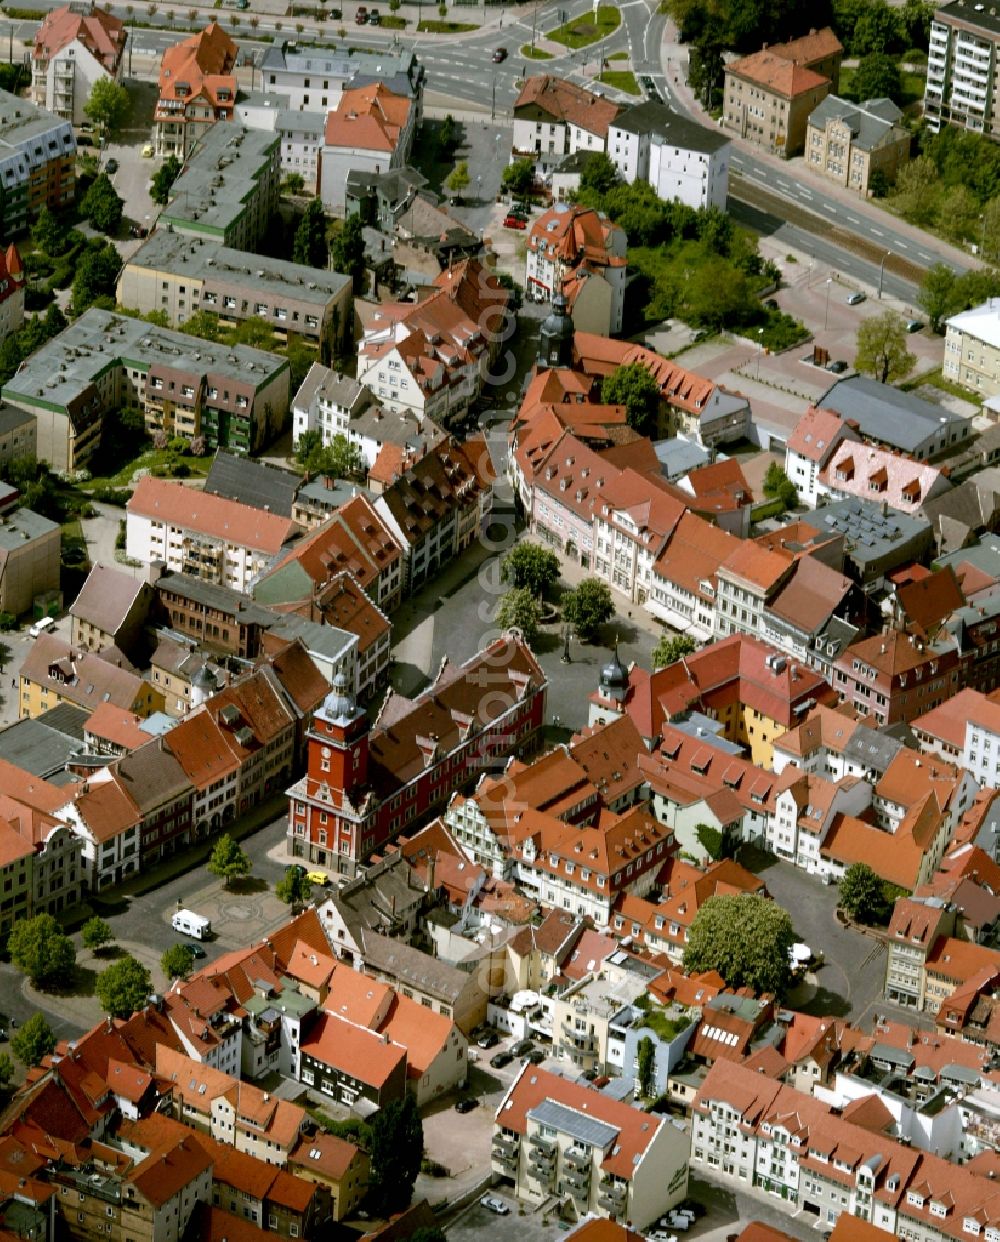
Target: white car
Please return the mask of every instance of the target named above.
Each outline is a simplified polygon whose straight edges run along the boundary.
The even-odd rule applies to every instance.
[[[690,1229],[694,1221],[687,1216],[683,1216],[671,1213],[668,1217],[668,1223],[670,1228],[675,1229],[683,1233]]]
[[[480,1200],[480,1205],[496,1215],[506,1215],[510,1213],[510,1208],[504,1201],[496,1197],[488,1195],[484,1195]]]
[[[678,1238],[674,1235],[667,1233],[665,1230],[659,1229],[647,1235],[648,1242],[679,1242]]]

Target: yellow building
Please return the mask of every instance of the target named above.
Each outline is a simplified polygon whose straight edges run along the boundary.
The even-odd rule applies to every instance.
[[[34,718],[60,703],[70,703],[92,712],[103,702],[109,702],[143,718],[164,709],[164,696],[161,692],[135,673],[96,654],[76,649],[57,635],[47,634],[36,639],[22,666],[19,684],[19,718]]]
[[[298,1145],[289,1155],[287,1167],[288,1171],[325,1187],[329,1191],[331,1202],[331,1214],[334,1221],[340,1221],[352,1213],[367,1191],[370,1169],[370,1160],[367,1154],[353,1144],[341,1138],[319,1132],[302,1138]]]
[[[899,168],[909,160],[912,135],[902,124],[902,114],[899,108],[889,99],[870,100],[858,105],[829,95],[811,114],[808,121],[805,156],[809,167],[836,183],[849,188],[864,196],[869,192],[872,175],[879,171],[889,183],[894,182]]]

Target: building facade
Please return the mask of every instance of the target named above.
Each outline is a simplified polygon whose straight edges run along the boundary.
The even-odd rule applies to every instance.
[[[46,14],[35,35],[32,57],[32,99],[34,103],[63,120],[77,126],[86,119],[84,108],[96,83],[102,80],[121,81],[127,33],[121,20],[96,5],[80,10],[69,4]]]

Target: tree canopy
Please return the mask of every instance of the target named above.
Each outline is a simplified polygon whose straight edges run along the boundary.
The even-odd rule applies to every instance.
[[[84,113],[93,123],[103,129],[109,138],[114,138],[129,119],[131,112],[131,101],[126,88],[107,76],[102,76],[91,84],[90,92],[84,107]]]
[[[93,227],[107,234],[115,234],[119,229],[122,222],[124,203],[115,190],[108,175],[102,172],[91,184],[80,203],[80,212]]]
[[[115,939],[113,931],[109,924],[98,916],[94,916],[85,922],[81,930],[81,940],[84,947],[94,951],[99,950]]]
[[[297,865],[293,865],[286,868],[284,876],[278,882],[275,887],[275,894],[281,902],[294,906],[301,906],[307,903],[311,894],[312,886],[304,867]]]
[[[898,311],[887,310],[863,321],[858,329],[855,365],[860,372],[872,374],[882,384],[894,383],[905,377],[915,365],[917,359],[907,348],[906,322]]]
[[[407,1093],[401,1101],[392,1101],[375,1115],[372,1125],[371,1154],[371,1183],[373,1195],[381,1210],[386,1214],[397,1212],[409,1205],[423,1155],[423,1128],[414,1095]]]
[[[337,478],[358,477],[364,472],[364,461],[359,447],[348,440],[346,436],[339,433],[333,437],[329,445],[324,445],[322,434],[318,429],[309,429],[300,436],[296,449],[296,458],[301,466],[312,475],[327,475]]]
[[[335,235],[330,246],[330,254],[333,270],[351,277],[355,294],[363,292],[365,272],[365,246],[363,234],[364,225],[359,215],[351,214],[345,219],[342,228]]]
[[[35,985],[45,987],[64,982],[70,977],[75,967],[76,953],[72,940],[64,934],[59,924],[51,914],[43,913],[27,919],[21,919],[15,922],[8,939],[8,952],[12,962]]]
[[[469,187],[470,181],[468,161],[460,161],[454,167],[446,180],[446,186],[455,195],[456,199],[460,199],[465,190]]]
[[[515,161],[507,166],[504,170],[501,181],[502,189],[516,196],[524,196],[530,192],[534,182],[534,162],[530,159],[524,158]]]
[[[24,1066],[31,1067],[37,1065],[56,1048],[56,1038],[41,1012],[35,1012],[11,1035],[10,1046],[15,1056]]]
[[[87,247],[79,258],[72,286],[72,306],[74,314],[79,315],[92,305],[107,305],[110,310],[114,308],[117,277],[121,267],[121,259],[114,245],[110,242],[95,241]]]
[[[523,587],[509,590],[501,597],[496,616],[497,625],[502,629],[519,629],[527,643],[532,644],[536,638],[541,618],[541,610],[536,596],[529,588]]]
[[[588,642],[596,639],[600,626],[610,621],[615,612],[614,602],[607,584],[597,579],[585,579],[573,590],[564,593],[561,600],[563,618],[572,625],[581,641]]]
[[[540,599],[558,581],[560,569],[559,559],[554,552],[537,544],[525,541],[517,544],[501,560],[501,580],[516,588],[525,588]]]
[[[191,972],[195,960],[192,948],[188,945],[181,943],[177,943],[165,950],[161,957],[161,968],[168,979],[179,978],[184,978]]]
[[[757,993],[783,994],[790,976],[789,951],[795,940],[790,916],[783,908],[768,898],[755,894],[726,894],[712,897],[700,907],[691,925],[689,940],[684,953],[684,969],[688,972],[718,971],[730,988],[748,987]]]
[[[903,97],[901,76],[897,60],[882,52],[873,52],[861,58],[856,69],[852,85],[852,92],[859,102],[882,98],[888,98],[899,105]]]
[[[133,956],[125,955],[110,965],[98,975],[95,984],[95,992],[105,1012],[112,1016],[127,1017],[147,1004],[153,989],[149,970]]]
[[[798,502],[798,493],[796,488],[781,465],[776,461],[771,461],[768,467],[763,484],[764,494],[770,498],[781,501],[786,509],[794,507]]]
[[[652,436],[656,435],[660,400],[660,385],[649,369],[640,362],[621,365],[605,377],[602,383],[601,398],[604,403],[622,405],[626,407],[628,423],[639,435]]]
[[[249,875],[252,869],[252,863],[249,857],[234,838],[228,833],[220,837],[214,847],[207,866],[208,871],[224,880],[224,886],[228,889],[233,880]]]
[[[176,155],[169,155],[150,181],[150,196],[152,201],[160,205],[164,205],[168,202],[170,189],[182,170],[182,163]]]
[[[883,881],[868,864],[857,862],[848,867],[839,885],[839,903],[850,916],[859,922],[868,923],[877,922],[885,904]]]
[[[665,631],[660,637],[652,654],[652,662],[654,670],[672,665],[684,656],[696,650],[696,643],[689,635],[673,635]]]
[[[326,269],[329,256],[329,248],[327,238],[327,222],[321,199],[315,196],[309,203],[296,230],[293,241],[292,258],[294,262],[320,269]]]

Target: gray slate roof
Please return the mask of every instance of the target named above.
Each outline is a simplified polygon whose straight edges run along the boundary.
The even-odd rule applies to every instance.
[[[0,758],[42,779],[48,779],[63,771],[67,760],[83,750],[83,723],[89,716],[89,712],[69,704],[61,704],[37,718],[20,720],[0,731]],[[75,715],[79,734],[70,731],[69,714]],[[67,719],[67,724],[62,727],[52,721],[58,712],[60,720]]]
[[[843,534],[848,555],[859,565],[879,560],[887,555],[897,546],[904,545],[930,529],[930,523],[921,516],[905,514],[890,507],[885,514],[880,504],[854,497],[849,497],[843,500],[824,505],[814,510],[815,523],[824,531]]]
[[[905,452],[916,452],[929,439],[935,436],[943,423],[964,423],[969,420],[944,407],[934,404],[894,387],[863,376],[855,375],[835,382],[814,404],[857,422],[861,435],[895,447]]]
[[[145,590],[147,585],[143,580],[121,570],[99,564],[92,568],[79,594],[69,610],[70,615],[90,624],[108,634],[116,636],[129,615],[137,596]]]
[[[284,517],[291,517],[293,500],[301,480],[300,476],[277,467],[219,450],[216,455],[204,486],[205,492],[236,501],[258,509],[264,509]]]
[[[809,124],[817,128],[824,129],[830,120],[840,120],[850,127],[853,145],[863,150],[872,150],[881,143],[894,127],[903,130],[899,124],[902,114],[898,107],[888,99],[868,100],[859,105],[832,95],[827,97],[810,113]]]
[[[660,136],[664,141],[677,147],[711,154],[729,144],[730,138],[720,130],[709,128],[680,115],[667,105],[653,101],[644,101],[620,112],[609,128],[639,134]]]

